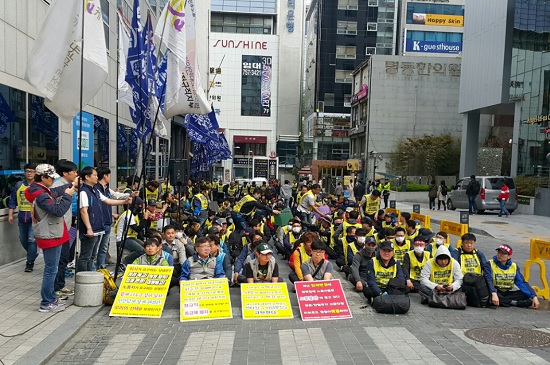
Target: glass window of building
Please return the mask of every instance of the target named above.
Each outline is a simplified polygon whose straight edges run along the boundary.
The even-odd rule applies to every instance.
[[[378,25],[378,24],[374,22],[370,22],[368,23],[367,24],[367,31],[377,31]]]
[[[368,0],[368,6],[371,7],[377,7],[378,5],[378,0]]]
[[[353,95],[349,94],[344,94],[344,107],[351,107],[351,96]]]
[[[334,106],[335,104],[335,94],[333,93],[325,93],[324,96],[324,106]]]
[[[376,54],[376,47],[366,47],[366,49],[365,54],[368,55]]]
[[[356,46],[338,46],[337,44],[336,49],[336,58],[356,59]]]
[[[358,0],[338,0],[338,9],[343,10],[357,10],[358,8]]]
[[[272,34],[273,28],[273,16],[269,15],[249,14],[232,14],[216,13],[214,11],[211,15],[211,32],[231,33],[254,34]]]
[[[29,101],[29,160],[38,163],[46,163],[54,165],[59,158],[58,119],[56,115],[44,106],[44,99],[28,93]]]
[[[352,78],[351,72],[353,71],[347,70],[335,70],[335,83],[352,83],[353,79]]]
[[[94,166],[109,166],[109,120],[98,116],[94,115],[94,157]]]
[[[337,24],[337,34],[357,35],[357,22],[353,21],[338,21]]]
[[[407,39],[412,40],[427,41],[451,42],[456,43],[462,43],[463,33],[437,32],[413,31],[407,31]]]

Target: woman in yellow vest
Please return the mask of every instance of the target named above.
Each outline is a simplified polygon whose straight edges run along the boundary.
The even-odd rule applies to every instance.
[[[421,273],[422,269],[426,263],[430,258],[430,253],[425,250],[427,244],[422,240],[416,240],[413,244],[413,250],[406,253],[403,260],[402,267],[405,279],[406,279],[407,285],[410,290],[415,292],[420,289],[420,281]]]
[[[423,304],[427,304],[428,300],[432,295],[432,291],[452,293],[455,292],[461,288],[463,280],[463,275],[460,265],[456,260],[452,258],[448,248],[443,245],[437,249],[435,257],[427,261],[421,272],[420,286],[421,302]]]
[[[290,263],[292,271],[289,275],[289,280],[293,283],[296,281],[303,281],[303,274],[301,268],[302,264],[311,258],[312,251],[311,247],[314,241],[318,240],[318,235],[314,232],[305,232],[301,238],[301,242],[297,248],[293,251]]]
[[[510,306],[538,308],[540,304],[535,292],[531,286],[526,282],[517,264],[511,261],[513,251],[511,247],[505,243],[496,248],[497,253],[490,262],[492,282],[497,292],[492,294],[492,303],[497,306],[507,307]]]
[[[367,263],[367,283],[368,287],[363,289],[363,293],[371,305],[374,297],[387,294],[386,290],[389,280],[393,278],[397,278],[404,279],[403,273],[400,264],[393,258],[394,252],[393,242],[386,240],[379,245],[379,249],[374,258]]]

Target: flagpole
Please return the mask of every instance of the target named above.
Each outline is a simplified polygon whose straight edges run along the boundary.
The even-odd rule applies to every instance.
[[[79,149],[78,166],[80,172],[82,169],[82,142],[83,120],[82,121],[83,113],[83,82],[84,75],[83,71],[84,65],[84,47],[85,15],[85,0],[81,0],[82,5],[81,22],[81,33],[82,37],[81,41],[80,74],[80,79],[79,120],[78,149]],[[75,274],[78,273],[79,264],[78,264],[81,248],[81,243],[79,237],[79,226],[80,219],[77,219],[75,250]],[[80,186],[83,181],[79,181],[77,192],[77,205],[78,209],[77,214],[80,214]],[[78,176],[77,179],[82,180]]]

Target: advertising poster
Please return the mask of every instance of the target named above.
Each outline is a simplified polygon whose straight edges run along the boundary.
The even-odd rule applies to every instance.
[[[303,321],[316,320],[328,320],[353,318],[348,303],[339,280],[325,280],[321,281],[310,281],[294,282],[301,315]]]
[[[224,278],[219,279],[197,280],[193,280],[181,282],[180,287],[180,322],[190,321],[219,319],[232,318],[232,309],[230,300],[228,280]]]
[[[253,161],[253,177],[256,178],[268,178],[268,161],[267,159],[257,158],[255,157]]]
[[[128,265],[126,269],[120,286],[110,312],[110,316],[153,318],[160,318],[162,314],[173,270],[173,267],[132,265]]]
[[[427,25],[442,26],[453,26],[464,27],[464,17],[459,15],[432,14],[418,13],[413,13],[413,24]]]
[[[79,166],[79,170],[84,167],[89,166],[94,166],[94,153],[93,149],[94,127],[94,119],[92,114],[86,112],[82,112],[82,132],[80,128],[80,112],[73,119],[73,135],[77,137],[73,139],[73,161],[76,163],[81,160],[81,166]],[[81,142],[81,150],[78,150]]]
[[[407,38],[406,43],[405,51],[409,52],[432,53],[438,53],[457,54],[462,52],[462,43],[458,42],[429,41],[413,40]]]
[[[284,319],[293,318],[292,310],[287,288],[286,283],[255,283],[253,284],[241,284],[241,296],[243,319]]]

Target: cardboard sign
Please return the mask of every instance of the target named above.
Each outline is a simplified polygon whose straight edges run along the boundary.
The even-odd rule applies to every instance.
[[[110,316],[132,317],[155,318],[161,317],[167,294],[173,270],[174,267],[162,266],[127,265],[121,284],[114,302],[111,308]]]
[[[353,318],[341,284],[339,280],[323,280],[321,281],[303,281],[294,283],[299,304],[301,316],[303,321],[316,320],[323,320],[342,319]]]
[[[188,321],[205,320],[232,318],[232,311],[229,293],[228,279],[224,278],[217,279],[193,280],[180,282],[180,322]]]
[[[292,310],[287,288],[286,283],[255,283],[253,284],[241,284],[241,296],[243,319],[276,319],[293,318]]]

